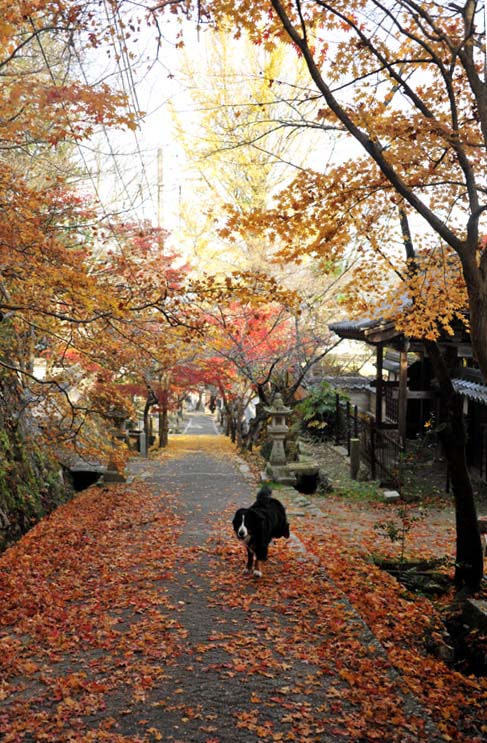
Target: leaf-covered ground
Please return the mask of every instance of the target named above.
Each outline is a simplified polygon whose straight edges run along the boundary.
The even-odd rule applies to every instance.
[[[487,679],[463,678],[424,650],[424,636],[439,631],[439,619],[428,599],[413,597],[369,561],[359,539],[352,543],[345,525],[350,521],[313,514],[292,518],[293,539],[273,545],[262,581],[243,575],[243,556],[229,525],[234,508],[251,501],[255,487],[237,468],[232,447],[223,437],[181,437],[156,460],[138,461],[134,483],[91,488],[44,520],[0,558],[0,735],[5,743],[21,741],[77,741],[203,743],[251,743],[256,740],[325,743],[333,741],[383,742],[452,741],[471,743],[487,740]],[[360,507],[353,510],[355,521],[360,518]],[[369,523],[362,531],[372,536]]]

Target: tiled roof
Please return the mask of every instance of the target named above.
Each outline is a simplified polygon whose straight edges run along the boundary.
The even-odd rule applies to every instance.
[[[463,379],[454,379],[452,380],[455,390],[467,398],[483,404],[487,405],[487,386],[483,384]]]
[[[374,344],[387,340],[391,341],[401,337],[402,333],[396,329],[393,321],[380,319],[347,320],[328,324],[329,329],[342,338],[353,340],[364,341],[370,344]]]
[[[366,319],[346,320],[330,323],[328,326],[330,330],[342,338],[353,340],[364,341],[370,344],[375,344],[381,342],[390,342],[403,336],[403,332],[396,329],[394,320],[377,316],[375,319]],[[453,342],[457,343],[465,343],[469,344],[470,340],[464,324],[459,321],[455,324],[455,332],[453,336],[442,334],[441,338],[449,343]],[[410,340],[420,341],[422,338],[414,338],[410,337]]]
[[[371,381],[369,378],[358,375],[342,375],[338,376],[326,376],[322,379],[334,387],[348,390],[355,389],[369,389]]]
[[[331,331],[344,338],[363,340],[367,330],[373,328],[380,327],[383,321],[379,320],[362,319],[360,320],[346,320],[332,323],[328,326]]]

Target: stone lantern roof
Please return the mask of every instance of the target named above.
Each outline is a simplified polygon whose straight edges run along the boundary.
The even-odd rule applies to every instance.
[[[284,415],[288,414],[292,412],[291,408],[285,407],[281,394],[277,393],[274,398],[274,400],[271,407],[265,409],[265,411],[271,415]]]

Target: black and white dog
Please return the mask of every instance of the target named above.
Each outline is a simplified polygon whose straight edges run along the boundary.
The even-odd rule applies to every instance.
[[[280,501],[272,497],[272,490],[267,486],[263,486],[258,493],[255,502],[248,508],[241,508],[237,510],[233,519],[233,527],[238,538],[247,546],[247,571],[252,573],[257,577],[262,577],[261,563],[267,559],[269,544],[273,538],[290,537],[289,527],[284,506]]]

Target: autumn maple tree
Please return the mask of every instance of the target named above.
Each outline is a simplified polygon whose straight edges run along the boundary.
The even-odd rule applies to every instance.
[[[0,49],[2,116],[0,124],[0,202],[2,213],[0,228],[0,339],[2,454],[13,461],[2,472],[1,518],[11,537],[30,527],[42,512],[46,480],[61,488],[58,465],[52,464],[54,475],[48,474],[46,462],[54,456],[69,464],[73,454],[91,462],[109,461],[121,466],[122,449],[113,445],[112,436],[115,422],[133,413],[132,400],[123,390],[124,374],[140,385],[155,383],[152,375],[165,369],[167,358],[175,359],[175,347],[185,343],[194,326],[187,308],[179,312],[176,295],[183,292],[184,263],[169,252],[160,231],[147,224],[130,225],[105,212],[86,192],[82,179],[83,145],[100,127],[136,128],[136,114],[127,105],[126,95],[103,81],[90,85],[80,68],[79,57],[112,37],[105,15],[86,4],[27,2],[1,4]]]
[[[0,366],[2,370],[2,384],[9,388],[10,398],[2,414],[5,430],[10,430],[16,446],[22,446],[17,439],[23,437],[28,450],[32,448],[33,430],[36,445],[42,442],[42,418],[44,413],[50,414],[46,422],[49,449],[52,455],[56,427],[62,439],[76,432],[73,425],[69,435],[62,409],[68,401],[69,387],[65,380],[40,378],[35,368],[34,359],[44,354],[55,365],[53,347],[113,310],[112,300],[99,292],[97,282],[88,269],[94,212],[89,205],[73,188],[72,181],[78,173],[72,159],[75,148],[101,124],[134,127],[134,118],[124,110],[124,96],[102,83],[97,87],[88,86],[74,75],[70,51],[75,33],[86,30],[91,21],[80,6],[70,7],[64,3],[27,2],[1,5],[0,49],[2,119],[0,125],[0,202],[2,214],[0,229],[1,278],[0,283]],[[32,425],[32,412],[37,422]]]

